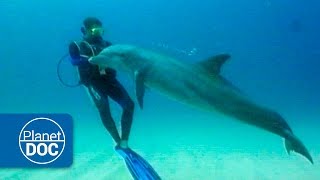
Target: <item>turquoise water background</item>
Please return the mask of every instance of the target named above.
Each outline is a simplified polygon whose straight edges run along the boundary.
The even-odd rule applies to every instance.
[[[97,111],[83,87],[71,88],[64,87],[57,78],[56,67],[60,57],[67,53],[68,42],[81,38],[80,28],[83,19],[88,16],[97,16],[102,20],[106,29],[105,38],[114,43],[129,43],[157,50],[185,61],[196,62],[215,54],[229,52],[233,58],[223,67],[222,75],[231,81],[257,103],[270,107],[282,115],[309,149],[315,161],[315,165],[311,165],[299,155],[287,155],[281,138],[256,128],[242,124],[220,114],[212,115],[185,106],[153,91],[148,91],[145,98],[145,109],[141,110],[136,106],[134,122],[129,144],[148,160],[164,179],[297,179],[320,180],[320,127],[319,123],[320,111],[320,45],[319,2],[314,0],[308,2],[283,0],[233,1],[229,0],[207,1],[158,0],[150,1],[143,0],[105,1],[99,0],[83,1],[46,1],[32,0],[28,1],[2,0],[0,4],[1,25],[0,32],[0,52],[2,56],[0,70],[2,84],[0,90],[1,97],[0,106],[0,113],[40,112],[69,113],[74,117],[75,129],[75,144],[74,163],[71,168],[59,170],[0,169],[0,179],[93,179],[131,179],[122,159],[112,150],[114,145],[109,135],[103,127]],[[63,64],[61,76],[72,83],[76,81],[75,70],[67,64]],[[119,72],[119,78],[133,98],[133,83]],[[121,109],[113,102],[111,110],[119,125]]]

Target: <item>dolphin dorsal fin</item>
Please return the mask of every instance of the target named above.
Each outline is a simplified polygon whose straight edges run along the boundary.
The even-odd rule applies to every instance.
[[[220,55],[213,56],[205,60],[198,62],[198,66],[202,67],[203,68],[207,71],[211,73],[218,74],[220,74],[221,68],[224,63],[231,57],[229,54],[218,54]]]

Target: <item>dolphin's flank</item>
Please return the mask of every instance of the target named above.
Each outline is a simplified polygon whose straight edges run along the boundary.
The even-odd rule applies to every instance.
[[[227,54],[223,54],[206,59],[195,64],[188,64],[168,56],[131,45],[120,45],[111,45],[102,51],[99,55],[89,59],[90,63],[98,65],[102,68],[108,67],[127,73],[134,79],[136,87],[135,90],[139,104],[142,108],[145,88],[156,90],[170,98],[185,104],[210,112],[217,111],[234,118],[243,122],[260,128],[278,135],[285,139],[285,147],[288,152],[294,151],[302,155],[313,163],[312,157],[304,145],[295,135],[292,130],[282,116],[270,109],[255,103],[249,99],[237,88],[230,82],[220,75],[221,66],[231,57]]]

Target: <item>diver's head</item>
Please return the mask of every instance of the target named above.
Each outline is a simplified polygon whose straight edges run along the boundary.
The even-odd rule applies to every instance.
[[[82,32],[86,40],[87,39],[92,39],[101,38],[104,32],[104,30],[102,26],[102,23],[98,18],[94,17],[87,17],[83,22],[83,27],[81,28],[81,32]]]

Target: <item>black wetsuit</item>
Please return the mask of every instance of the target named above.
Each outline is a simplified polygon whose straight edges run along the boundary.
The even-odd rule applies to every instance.
[[[122,140],[128,140],[132,123],[134,108],[134,103],[122,85],[118,81],[116,78],[116,70],[108,68],[104,70],[105,74],[101,74],[98,66],[90,64],[88,61],[79,65],[78,66],[80,77],[81,83],[88,89],[90,94],[93,99],[95,104],[98,109],[100,116],[105,127],[109,132],[112,136],[116,143],[118,143]],[[121,139],[120,137],[110,111],[109,103],[108,99],[110,98],[116,102],[122,107],[123,111],[121,121],[121,126],[122,132]],[[92,46],[94,50],[96,55],[102,51],[105,48],[111,45],[111,43],[103,40],[102,38],[93,40],[85,39]]]

